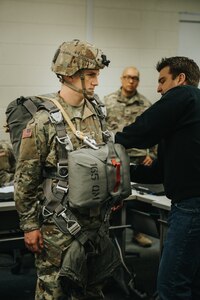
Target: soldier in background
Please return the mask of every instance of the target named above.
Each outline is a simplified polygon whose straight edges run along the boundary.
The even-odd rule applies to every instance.
[[[13,182],[15,170],[15,160],[12,148],[8,142],[4,141],[0,141],[0,187],[1,187],[12,184]]]
[[[138,116],[142,114],[147,108],[151,106],[151,102],[144,96],[137,91],[138,83],[139,85],[140,75],[138,69],[132,66],[125,68],[121,76],[121,88],[115,92],[112,93],[104,97],[104,101],[106,109],[108,129],[114,132],[121,131],[126,126],[134,122]],[[156,157],[156,147],[149,149],[138,149],[134,148],[127,150],[130,158],[130,162],[134,164],[142,164],[146,166],[151,166],[152,162]],[[149,247],[152,245],[152,241],[141,233],[140,233],[133,229],[133,235],[132,240],[136,243],[143,247]],[[131,208],[134,208],[134,203],[130,203],[128,206],[127,212],[129,212]]]

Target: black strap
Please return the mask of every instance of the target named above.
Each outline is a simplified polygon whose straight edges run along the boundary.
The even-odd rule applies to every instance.
[[[30,98],[26,98],[28,99],[23,103],[23,106],[25,106],[29,113],[30,111],[31,115],[33,115],[37,112],[38,108],[37,107],[34,103]]]

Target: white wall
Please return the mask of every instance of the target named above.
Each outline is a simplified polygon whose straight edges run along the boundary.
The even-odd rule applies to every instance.
[[[153,102],[159,98],[156,92],[157,80],[157,73],[154,68],[158,60],[164,56],[177,55],[179,32],[179,12],[200,13],[200,0],[194,0],[78,0],[0,0],[0,110],[0,138],[9,139],[2,127],[5,122],[5,110],[8,103],[20,95],[34,95],[59,90],[59,84],[56,77],[50,70],[51,61],[55,51],[62,42],[75,38],[86,39],[102,49],[111,61],[110,67],[102,70],[100,78],[100,86],[96,89],[101,98],[105,95],[117,89],[120,84],[119,78],[124,67],[131,65],[137,66],[141,73],[141,80],[139,90]]]
[[[182,13],[180,14],[179,33],[179,39],[178,54],[190,57],[195,60],[195,61],[200,67],[200,55],[199,57],[200,49],[200,12],[198,13],[192,13],[194,14],[188,13]]]

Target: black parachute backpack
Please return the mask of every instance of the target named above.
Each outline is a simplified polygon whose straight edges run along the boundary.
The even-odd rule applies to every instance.
[[[21,97],[14,100],[9,104],[6,110],[6,131],[9,132],[10,136],[10,140],[12,144],[13,148],[14,155],[17,161],[21,140],[23,130],[26,126],[28,122],[34,115],[36,113],[38,109],[43,108],[47,110],[54,109],[52,108],[56,106],[51,102],[46,100],[41,97],[25,97],[21,96]]]

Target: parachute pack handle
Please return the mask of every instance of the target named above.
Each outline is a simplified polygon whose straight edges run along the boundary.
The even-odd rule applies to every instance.
[[[111,160],[112,164],[116,169],[116,183],[114,187],[114,194],[116,191],[117,193],[120,185],[120,173],[121,163],[114,158],[112,159]]]
[[[121,192],[121,179],[122,165],[120,159],[117,154],[115,150],[114,145],[112,142],[108,142],[109,148],[108,161],[112,167],[114,167],[115,184],[113,188],[110,192],[110,193],[113,197],[117,197]]]
[[[43,97],[43,99],[47,99],[53,102],[59,109],[61,111],[64,118],[66,122],[67,122],[75,136],[79,139],[83,140],[84,143],[90,147],[96,150],[99,149],[99,148],[96,143],[95,140],[91,139],[84,135],[81,131],[77,131],[74,125],[71,121],[68,115],[64,109],[63,108],[61,104],[55,99],[50,98],[46,97]]]

